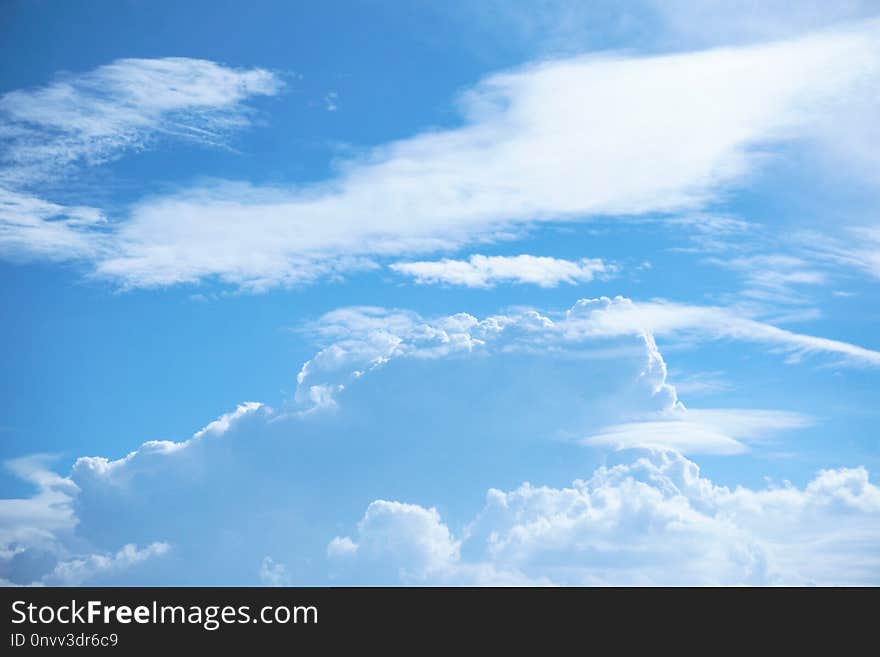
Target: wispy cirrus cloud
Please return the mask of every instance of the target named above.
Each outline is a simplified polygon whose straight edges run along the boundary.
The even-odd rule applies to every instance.
[[[125,286],[163,286],[215,278],[250,290],[306,282],[346,264],[458,248],[473,241],[498,239],[537,222],[584,219],[596,215],[635,215],[699,209],[763,162],[762,151],[783,141],[811,136],[877,82],[880,63],[877,22],[866,22],[777,43],[661,56],[584,55],[548,61],[487,77],[460,96],[461,127],[430,131],[379,146],[338,165],[337,174],[317,184],[260,186],[228,180],[134,203],[125,218],[104,231],[68,227],[100,241],[102,248],[89,259],[96,273]],[[151,135],[167,134],[211,141],[216,132],[243,123],[245,97],[277,91],[277,80],[263,70],[237,71],[208,62],[126,60],[78,79],[30,92],[14,92],[5,97],[11,159],[20,175],[38,175],[52,154],[44,149],[71,150],[61,161],[101,161],[126,150],[140,148]],[[45,148],[32,136],[60,135]],[[15,231],[19,251],[25,247],[28,231]],[[76,110],[66,119],[56,108],[66,103]],[[36,109],[32,123],[26,122],[25,107]],[[178,85],[195,87],[191,94],[179,90]],[[94,120],[109,112],[109,122]]]
[[[6,188],[0,185],[0,254],[10,258],[21,258],[40,257],[52,260],[85,259],[98,259],[109,247],[109,235],[106,231],[106,219],[100,209],[86,206],[68,206],[48,201],[35,195]]]
[[[806,356],[824,354],[854,365],[880,366],[880,352],[843,341],[794,332],[751,317],[738,310],[717,306],[703,306],[662,301],[636,302],[620,297],[582,300],[567,313],[566,320],[562,327],[567,335],[574,337],[582,334],[603,335],[614,335],[640,328],[655,335],[692,335],[702,339],[742,340],[762,344],[786,354],[789,361],[798,361]]]
[[[601,428],[598,432],[582,439],[582,444],[620,449],[645,448],[652,449],[673,449],[684,454],[698,454],[702,453],[726,455],[748,452],[748,445],[768,435],[774,435],[781,431],[809,426],[813,422],[802,414],[776,410],[746,409],[687,409],[683,407],[677,407],[655,419],[617,424]]]
[[[465,120],[461,128],[429,132],[375,148],[362,158],[341,164],[337,177],[306,188],[244,186],[227,182],[138,203],[118,232],[118,252],[95,263],[98,273],[129,285],[166,285],[215,277],[233,284],[256,288],[311,280],[313,271],[340,255],[376,258],[434,251],[507,235],[511,229],[543,221],[574,220],[599,214],[628,215],[700,208],[728,185],[754,170],[762,160],[755,147],[805,135],[847,102],[850,92],[880,71],[877,24],[868,22],[852,28],[766,45],[654,57],[584,56],[552,61],[488,77],[460,97]]]
[[[274,95],[282,88],[282,82],[274,73],[261,69],[234,69],[206,60],[179,58],[156,59],[122,59],[86,73],[64,75],[44,87],[12,91],[0,96],[0,253],[16,258],[38,257],[99,261],[118,250],[114,226],[108,223],[101,208],[69,205],[50,200],[53,191],[63,190],[63,180],[79,168],[98,165],[150,147],[165,138],[214,145],[224,144],[229,134],[250,124],[250,112],[244,101],[256,95]]]
[[[852,226],[839,235],[832,235],[815,232],[816,231],[803,233],[798,236],[798,244],[815,258],[859,271],[875,279],[880,279],[880,225]]]
[[[744,280],[745,288],[741,293],[744,297],[764,302],[789,303],[803,303],[808,299],[799,291],[802,286],[820,286],[828,281],[829,275],[820,264],[795,255],[776,253],[766,253],[725,259],[719,258],[710,258],[705,261],[740,273]]]
[[[123,59],[82,74],[68,74],[41,88],[11,91],[0,97],[1,140],[3,145],[1,180],[7,185],[26,184],[59,176],[71,164],[94,165],[117,158],[129,151],[144,149],[161,136],[219,144],[228,132],[248,125],[248,111],[243,101],[255,95],[274,95],[283,86],[275,74],[262,69],[232,69],[211,61],[185,58],[158,59]]]

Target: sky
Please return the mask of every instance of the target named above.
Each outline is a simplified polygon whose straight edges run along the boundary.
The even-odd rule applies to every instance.
[[[0,544],[0,583],[9,585],[880,585],[880,176],[880,2],[549,2],[218,2],[5,0],[0,7]]]

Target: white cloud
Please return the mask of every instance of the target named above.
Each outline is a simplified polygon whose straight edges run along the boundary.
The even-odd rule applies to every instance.
[[[828,274],[815,263],[798,256],[777,253],[743,256],[727,259],[711,258],[706,261],[742,273],[746,286],[742,293],[746,297],[760,301],[787,303],[802,303],[806,298],[796,289],[801,286],[816,286],[824,284],[828,281]]]
[[[220,144],[229,129],[248,125],[247,112],[241,103],[250,96],[276,94],[281,82],[271,73],[262,69],[240,70],[228,68],[211,61],[185,58],[159,59],[123,59],[86,73],[65,76],[42,88],[12,91],[0,97],[1,138],[4,144],[2,179],[7,184],[32,182],[54,177],[64,172],[64,167],[73,163],[96,164],[117,158],[127,151],[142,149],[159,135]]]
[[[591,282],[597,275],[608,274],[616,269],[599,259],[584,258],[577,261],[528,255],[506,256],[488,256],[476,254],[465,260],[444,259],[437,261],[403,262],[391,264],[390,268],[399,273],[414,277],[417,283],[424,284],[442,283],[480,288],[489,288],[501,283],[534,284],[544,288],[555,287],[561,283],[572,284]]]
[[[696,340],[729,339],[766,345],[785,354],[790,363],[812,354],[831,356],[843,363],[864,366],[880,366],[880,352],[840,341],[793,332],[743,315],[742,311],[716,306],[698,306],[661,301],[637,302],[622,297],[579,300],[572,308],[560,313],[523,310],[479,319],[466,313],[437,318],[425,318],[410,312],[370,307],[343,308],[326,314],[308,330],[328,344],[304,364],[298,376],[297,401],[327,407],[338,389],[397,358],[429,359],[462,354],[538,350],[550,353],[563,349],[600,349],[608,346],[607,340],[624,337],[637,338],[649,352],[649,363],[656,362],[659,368],[650,378],[650,385],[666,386],[666,370],[653,336],[688,336]]]
[[[716,324],[702,325],[702,310],[637,304],[620,298],[581,301],[568,311],[544,314],[528,309],[479,319],[464,313],[429,319],[410,312],[351,307],[330,313],[305,330],[326,343],[299,371],[297,398],[277,412],[255,402],[242,404],[182,441],[148,441],[121,458],[86,456],[75,459],[67,477],[51,472],[42,458],[11,462],[12,471],[37,489],[30,498],[0,500],[0,578],[20,584],[92,575],[103,582],[150,576],[149,582],[201,582],[219,567],[237,584],[284,575],[303,583],[321,581],[314,569],[314,555],[381,562],[392,545],[397,563],[370,572],[419,582],[532,583],[558,579],[552,571],[513,562],[475,561],[470,557],[471,533],[453,531],[434,509],[390,502],[394,490],[424,467],[440,482],[493,470],[501,459],[520,482],[534,470],[536,460],[520,454],[567,454],[566,464],[585,438],[603,446],[660,445],[695,452],[729,455],[810,421],[801,415],[765,409],[686,409],[668,379],[666,364],[649,328],[670,332],[688,330],[716,337]],[[158,539],[174,547],[173,559],[157,560],[155,570],[122,571],[130,548],[117,558],[118,545],[152,546]],[[349,517],[381,494],[357,534],[327,544],[338,519]],[[848,470],[831,495],[845,505],[869,503]],[[263,559],[288,545],[303,546],[286,553],[284,571]],[[804,336],[794,336],[780,347],[798,351]],[[760,327],[756,337],[735,330],[730,337],[763,340]],[[443,395],[445,413],[436,414],[438,393]],[[355,575],[342,567],[335,581]],[[733,325],[733,317],[721,314],[725,327]],[[336,413],[317,412],[332,406]]]
[[[646,395],[657,399],[657,404],[665,408],[668,400],[675,401],[675,394],[665,384],[665,366],[653,340],[640,326],[634,324],[613,334],[565,336],[566,319],[557,315],[553,318],[534,310],[526,310],[479,319],[466,313],[434,318],[425,318],[411,312],[370,307],[349,307],[328,313],[306,329],[320,339],[329,343],[303,365],[298,375],[296,398],[301,404],[329,407],[330,396],[370,372],[381,368],[393,360],[405,358],[424,360],[521,352],[544,353],[565,353],[566,349],[583,356],[591,354],[601,358],[603,350],[611,349],[646,362],[643,383]],[[314,389],[317,385],[320,390],[319,400],[315,399]]]
[[[748,444],[767,436],[789,429],[802,428],[811,424],[810,419],[796,413],[774,410],[742,409],[705,409],[691,410],[679,406],[657,419],[619,424],[601,428],[598,432],[583,439],[585,445],[611,447],[616,449],[639,448],[667,448],[686,454],[714,454],[725,455],[742,453],[748,450]]]
[[[738,454],[783,431],[809,426],[814,422],[803,414],[769,409],[687,409],[679,399],[676,387],[668,379],[665,361],[652,335],[690,335],[700,340],[735,339],[767,344],[786,353],[790,362],[812,353],[826,353],[857,365],[878,365],[880,354],[850,344],[794,333],[738,315],[734,310],[715,307],[687,306],[658,302],[644,304],[621,298],[582,300],[566,312],[545,314],[532,310],[478,319],[465,313],[430,320],[411,313],[373,308],[346,308],[325,315],[311,330],[332,342],[304,364],[298,377],[297,401],[314,411],[336,406],[336,394],[365,375],[401,358],[432,359],[520,352],[583,355],[593,349],[597,354],[610,346],[609,341],[626,337],[641,344],[643,364],[639,377],[641,395],[627,399],[630,406],[627,421],[598,427],[590,435],[577,437],[586,445],[616,448],[651,447],[671,448],[686,454]]]
[[[222,436],[237,421],[247,416],[259,413],[270,413],[271,409],[258,402],[243,402],[237,406],[236,410],[222,415],[194,434],[190,439],[178,442],[163,440],[153,440],[145,442],[136,450],[119,459],[112,460],[102,457],[80,457],[75,461],[72,470],[75,479],[84,480],[97,478],[111,480],[118,484],[136,476],[140,473],[155,468],[157,461],[161,462],[165,456],[183,451],[209,438]]]
[[[427,509],[417,505],[381,500],[376,500],[370,504],[357,527],[357,544],[349,537],[335,537],[328,545],[328,556],[334,564],[342,569],[341,576],[358,578],[358,574],[351,571],[352,561],[368,570],[368,581],[399,582],[410,584],[462,584],[499,586],[506,585],[550,584],[545,578],[529,579],[518,572],[497,570],[492,564],[470,564],[462,562],[460,552],[461,541],[453,538],[447,525],[443,523],[436,509]]]
[[[598,468],[587,481],[575,481],[570,488],[535,487],[527,483],[509,492],[490,488],[483,511],[455,538],[433,510],[401,503],[373,502],[358,525],[356,538],[342,538],[357,548],[332,556],[331,561],[353,578],[396,572],[403,583],[475,583],[474,572],[504,573],[525,582],[540,577],[557,584],[620,585],[878,584],[880,569],[880,491],[863,468],[820,471],[803,489],[788,485],[758,489],[721,487],[702,477],[696,464],[674,452],[652,452],[630,464]]]
[[[166,542],[155,542],[141,549],[132,544],[127,544],[114,554],[92,554],[63,561],[57,564],[51,573],[44,577],[42,582],[54,586],[79,586],[98,576],[117,573],[152,558],[164,555],[169,551],[170,547]]]
[[[74,482],[48,469],[50,458],[44,454],[10,460],[4,465],[13,475],[35,487],[37,492],[29,498],[11,499],[0,499],[0,556],[9,559],[24,547],[33,547],[53,553],[59,552],[55,536],[68,536],[78,524],[73,503],[80,490]]]
[[[229,132],[249,125],[249,110],[242,102],[253,95],[274,95],[282,85],[275,75],[262,69],[236,70],[210,61],[184,58],[124,59],[83,74],[69,74],[44,87],[10,92],[0,97],[0,252],[11,257],[41,256],[56,259],[83,258],[95,260],[118,248],[114,243],[113,226],[105,221],[102,210],[91,207],[70,207],[41,198],[59,181],[80,166],[91,166],[117,159],[129,152],[142,150],[162,139],[172,138],[213,145],[223,144]]]
[[[327,549],[327,553],[329,557],[338,557],[351,555],[357,552],[358,547],[349,537],[336,537],[329,542]]]
[[[692,396],[699,396],[712,395],[733,389],[733,386],[728,379],[724,371],[706,371],[704,372],[678,373],[673,375],[676,390],[681,394]]]
[[[860,227],[850,227],[842,236],[836,237],[826,234],[811,232],[800,234],[799,239],[803,246],[811,252],[814,256],[859,270],[875,279],[880,279],[880,226],[862,226]]]
[[[636,302],[620,297],[603,299],[587,299],[579,301],[567,314],[564,322],[560,323],[560,329],[567,339],[578,339],[586,336],[621,335],[640,329],[658,336],[692,334],[700,338],[741,340],[769,345],[788,354],[788,360],[794,362],[810,354],[824,354],[836,356],[848,364],[880,366],[880,352],[841,341],[798,333],[744,316],[741,311],[723,307],[680,304],[664,301]]]
[[[774,44],[651,57],[589,55],[551,61],[488,77],[460,97],[465,123],[460,128],[428,132],[372,149],[363,156],[340,164],[336,176],[315,185],[266,187],[224,182],[142,200],[111,230],[110,251],[93,258],[97,273],[130,286],[160,286],[214,277],[248,288],[299,283],[385,257],[428,252],[501,237],[534,222],[583,219],[592,215],[629,215],[699,208],[762,162],[761,150],[783,140],[812,135],[812,129],[875,83],[880,56],[875,21]],[[213,126],[215,108],[235,107],[247,94],[275,92],[277,82],[265,71],[232,71],[208,62],[125,60],[73,84],[59,83],[36,92],[14,92],[3,99],[6,112],[23,121],[26,107],[39,125],[60,131],[77,159],[98,160],[143,143],[143,130],[175,131],[162,117],[208,113]],[[36,141],[15,124],[11,137],[19,169],[28,161],[43,162],[43,132]],[[127,100],[110,121],[95,121],[106,111],[104,97],[93,98],[94,88],[105,81]],[[61,109],[71,93],[87,98],[85,108],[70,117]],[[165,86],[169,79],[195,85],[193,94],[178,93]],[[202,134],[185,123],[184,135]]]
[[[0,185],[0,254],[14,258],[18,257],[41,256],[49,259],[64,260],[71,258],[95,258],[101,253],[105,237],[98,229],[106,222],[99,209],[87,207],[65,206],[49,202],[33,195],[9,190]]]
[[[812,123],[847,101],[849,85],[873,75],[880,58],[875,23],[866,23],[858,28],[764,46],[647,58],[585,56],[551,62],[489,77],[462,97],[466,123],[458,129],[426,133],[374,149],[364,157],[341,165],[339,175],[318,185],[296,189],[218,184],[138,203],[118,231],[118,253],[97,263],[98,273],[134,285],[163,285],[214,277],[249,288],[311,280],[314,271],[340,255],[374,257],[433,251],[509,233],[510,227],[548,220],[574,220],[595,214],[626,215],[698,208],[725,186],[752,170],[761,157],[754,154],[758,145],[802,135]]]
[[[432,573],[446,568],[449,562],[459,559],[459,542],[452,538],[448,529],[440,520],[439,514],[434,508],[426,509],[421,506],[381,500],[377,500],[370,504],[358,526],[360,536],[356,550],[367,559],[376,555],[390,553],[395,563],[400,565],[402,579],[430,577]]]
[[[280,587],[290,585],[290,577],[285,565],[274,561],[270,556],[266,556],[261,563],[259,574],[260,581],[266,586]]]
[[[171,548],[166,542],[154,542],[141,549],[132,544],[127,544],[114,553],[93,552],[84,554],[78,552],[83,543],[74,535],[80,521],[75,507],[82,489],[69,477],[63,477],[48,469],[50,457],[41,454],[8,461],[5,465],[16,477],[33,485],[37,492],[30,497],[17,499],[0,499],[0,581],[7,581],[6,575],[14,573],[18,582],[35,585],[78,586],[95,578],[122,572],[150,558],[164,555]],[[52,564],[48,572],[39,563]]]
[[[33,485],[37,492],[30,497],[18,499],[0,499],[0,579],[13,572],[17,583],[61,585],[80,585],[93,579],[117,575],[148,559],[165,555],[171,546],[166,541],[153,541],[141,549],[129,542],[116,552],[84,551],[90,543],[79,535],[83,506],[88,507],[88,497],[97,487],[106,486],[118,493],[129,488],[140,478],[163,471],[167,476],[177,468],[187,471],[186,476],[192,477],[193,460],[185,458],[177,461],[167,458],[173,455],[191,455],[193,449],[208,440],[221,436],[245,416],[266,412],[261,404],[247,402],[207,425],[187,441],[148,441],[126,456],[115,460],[99,457],[80,457],[74,463],[69,476],[64,477],[48,469],[49,456],[37,455],[8,461],[5,465],[16,477]],[[112,523],[122,522],[117,516]]]

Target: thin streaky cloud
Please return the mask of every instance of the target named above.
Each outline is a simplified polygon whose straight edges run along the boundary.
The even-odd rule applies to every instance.
[[[410,276],[419,284],[443,284],[477,288],[490,288],[502,283],[531,284],[546,288],[566,284],[572,285],[589,282],[598,276],[609,275],[618,269],[615,265],[607,264],[602,259],[586,258],[575,261],[551,257],[530,255],[504,256],[490,256],[475,254],[464,260],[444,259],[437,261],[422,261],[394,263],[388,266],[398,273]]]
[[[69,164],[93,165],[118,158],[126,152],[143,149],[158,136],[167,135],[194,141],[219,142],[227,131],[246,126],[249,122],[245,100],[255,95],[274,95],[282,88],[282,82],[274,73],[261,69],[232,69],[207,60],[181,58],[123,59],[86,73],[67,75],[41,88],[12,91],[0,97],[0,140],[4,146],[0,179],[7,185],[30,184],[61,174]]]
[[[95,274],[128,287],[156,287],[214,279],[252,290],[311,282],[341,257],[386,258],[457,248],[475,240],[490,240],[538,222],[582,219],[597,215],[632,215],[701,209],[725,189],[756,169],[763,160],[754,148],[813,135],[818,126],[845,109],[854,89],[876,80],[880,68],[879,23],[867,21],[849,27],[770,44],[650,57],[590,55],[553,60],[489,76],[459,96],[464,123],[459,128],[427,132],[374,148],[363,157],[339,164],[337,176],[310,186],[283,185],[267,187],[231,181],[183,189],[179,193],[141,200],[111,230],[110,251],[92,259]],[[237,74],[202,63],[227,83],[225,95],[202,91],[201,102],[235,105],[250,93],[272,93],[277,89],[270,74],[256,70]],[[155,112],[184,101],[175,93],[158,94],[160,101],[150,101],[139,85],[153,82],[154,75],[141,75],[123,87],[130,100],[123,113],[122,125],[141,124],[145,102],[148,123]],[[82,128],[50,112],[44,121],[48,129],[74,130],[76,144],[93,127],[87,116]],[[140,143],[140,131],[110,133],[113,149]],[[41,94],[20,96],[12,94],[10,107],[27,100],[40,106]],[[21,157],[45,161],[29,152],[24,138]],[[89,157],[101,160],[101,146]]]

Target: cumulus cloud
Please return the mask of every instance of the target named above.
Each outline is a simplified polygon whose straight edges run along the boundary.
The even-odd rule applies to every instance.
[[[37,491],[29,498],[0,500],[0,555],[7,560],[13,558],[22,546],[32,546],[48,552],[57,552],[56,537],[69,534],[77,524],[73,502],[80,489],[69,479],[61,476],[51,470],[49,466],[51,458],[45,455],[34,455],[7,461],[5,466],[15,477],[32,485]]]
[[[615,268],[599,259],[581,259],[577,261],[528,255],[508,256],[488,256],[476,254],[465,260],[443,259],[439,261],[402,262],[390,264],[390,268],[399,273],[413,277],[417,283],[424,284],[441,283],[479,288],[489,288],[501,283],[535,284],[541,287],[555,287],[561,283],[572,284],[591,282],[597,275],[610,273]]]
[[[166,541],[151,541],[142,549],[128,542],[116,552],[96,551],[83,552],[90,544],[79,535],[82,506],[90,491],[103,484],[122,491],[138,478],[163,471],[167,474],[176,467],[187,469],[201,442],[222,435],[242,416],[262,411],[262,404],[247,402],[207,425],[186,441],[147,441],[136,450],[121,458],[113,460],[101,457],[80,457],[74,463],[69,476],[61,476],[49,468],[50,456],[38,455],[11,460],[5,465],[14,476],[32,485],[37,490],[31,497],[0,500],[0,578],[13,572],[18,583],[42,583],[58,585],[79,585],[94,578],[118,575],[147,559],[165,555],[171,547]],[[187,457],[176,463],[165,458],[174,453],[186,453]]]
[[[178,442],[163,440],[153,440],[145,442],[136,450],[119,459],[112,460],[102,457],[79,457],[73,465],[73,473],[76,479],[111,479],[118,484],[123,483],[127,480],[155,467],[157,461],[161,462],[165,456],[196,447],[200,441],[214,437],[221,436],[240,418],[266,410],[263,404],[256,402],[244,402],[231,412],[224,414],[195,433],[190,439]]]
[[[298,375],[297,399],[305,404],[311,399],[316,405],[329,406],[335,390],[398,358],[429,359],[461,354],[520,351],[549,351],[586,347],[596,349],[609,346],[608,340],[635,336],[649,353],[649,362],[658,363],[650,385],[666,386],[666,367],[653,336],[690,336],[697,341],[725,339],[761,344],[784,353],[788,362],[796,362],[810,355],[831,356],[839,362],[863,366],[880,366],[880,352],[841,341],[793,332],[750,317],[737,310],[718,306],[701,306],[663,301],[638,302],[622,297],[581,300],[564,312],[549,312],[530,309],[478,318],[465,313],[436,318],[425,318],[411,312],[371,307],[349,307],[330,312],[308,327],[308,331],[327,343],[316,355],[304,364]]]
[[[45,454],[11,460],[5,464],[12,474],[35,487],[36,491],[30,498],[0,499],[0,581],[19,584],[77,586],[104,576],[119,574],[144,561],[167,553],[170,547],[166,542],[154,542],[141,549],[133,544],[127,544],[114,553],[94,552],[82,554],[83,543],[74,535],[79,521],[76,511],[76,505],[81,489],[70,477],[63,477],[49,469],[50,457]]]
[[[148,441],[121,457],[83,456],[75,459],[66,477],[52,471],[45,459],[37,457],[11,462],[10,469],[34,488],[31,498],[0,500],[0,578],[19,584],[55,581],[89,581],[204,584],[222,568],[229,583],[277,582],[326,583],[315,559],[381,561],[390,549],[399,561],[369,572],[395,580],[429,583],[544,583],[558,579],[552,570],[530,569],[515,561],[472,560],[470,534],[445,523],[437,510],[421,504],[392,502],[432,497],[443,503],[442,492],[453,486],[478,494],[494,483],[484,478],[504,476],[507,487],[535,478],[573,479],[591,446],[618,448],[649,445],[696,453],[735,454],[809,422],[808,417],[774,410],[685,408],[669,378],[665,361],[649,329],[678,330],[657,308],[643,315],[629,299],[584,300],[565,312],[519,311],[479,318],[464,313],[427,319],[412,312],[350,307],[329,313],[303,330],[323,345],[299,372],[297,395],[276,411],[256,402],[243,403],[182,441]],[[871,489],[847,470],[829,495],[845,504],[870,504]],[[328,543],[339,532],[337,522],[358,516],[375,499],[357,533]],[[360,575],[339,566],[332,581],[360,581]]]
[[[639,382],[660,408],[676,404],[674,391],[666,383],[666,367],[652,336],[641,326],[634,323],[616,332],[567,335],[568,320],[564,313],[545,314],[531,309],[479,318],[465,313],[426,319],[412,312],[371,307],[351,307],[329,312],[305,330],[330,343],[303,365],[297,377],[296,399],[301,403],[324,407],[331,406],[325,395],[344,390],[347,385],[397,359],[432,360],[465,356],[477,357],[518,352],[526,354],[554,353],[590,358],[627,357],[644,363]]]
[[[79,586],[98,576],[117,573],[152,558],[166,554],[171,547],[165,542],[155,542],[141,549],[132,544],[127,544],[114,554],[93,554],[63,561],[57,564],[51,572],[42,579],[43,583],[55,586]]]
[[[396,582],[411,584],[469,584],[499,586],[505,585],[549,584],[548,580],[541,578],[532,580],[515,571],[499,571],[490,563],[470,564],[462,562],[460,553],[461,541],[453,538],[447,525],[443,523],[436,508],[427,509],[418,505],[379,500],[370,504],[358,525],[357,544],[350,537],[336,537],[328,544],[328,555],[338,566],[351,567],[350,560],[372,569],[369,576],[373,581]],[[357,574],[349,572],[342,575],[357,578]]]
[[[475,572],[505,573],[512,580],[585,585],[624,585],[877,584],[880,566],[880,488],[871,483],[863,467],[821,471],[803,489],[787,484],[760,489],[723,487],[703,477],[696,464],[675,452],[653,451],[631,463],[597,469],[588,480],[577,480],[568,489],[525,484],[509,492],[490,488],[483,511],[455,538],[434,509],[380,500],[370,504],[353,537],[335,538],[353,547],[345,552],[331,552],[331,562],[354,578],[395,571],[403,583],[475,583]]]

